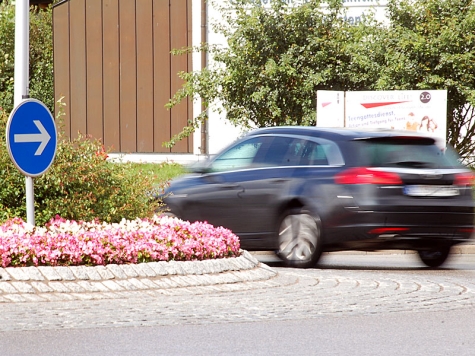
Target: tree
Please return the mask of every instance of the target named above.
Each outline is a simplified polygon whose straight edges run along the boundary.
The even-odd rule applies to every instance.
[[[384,54],[379,51],[380,71],[379,79],[371,88],[388,90],[397,89],[446,89],[448,93],[447,139],[458,151],[461,155],[469,160],[475,147],[475,115],[474,111],[475,93],[475,6],[472,0],[422,0],[418,1],[402,0],[389,2],[388,11],[390,26],[382,31],[378,41],[384,45]]]
[[[54,108],[53,69],[52,11],[51,6],[45,10],[35,11],[30,11],[30,28],[29,37],[30,47],[29,70],[29,92],[30,96],[40,100],[53,112]],[[14,79],[15,7],[10,1],[4,1],[0,6],[0,106],[4,111],[8,113],[13,109],[14,102]]]
[[[475,101],[475,10],[472,0],[390,0],[388,6],[389,26],[378,23],[370,16],[356,27],[344,21],[342,0],[326,0],[327,7],[322,7],[323,0],[312,0],[300,6],[288,7],[285,1],[273,0],[271,9],[252,5],[255,1],[235,0],[235,11],[221,10],[225,22],[215,29],[226,36],[229,45],[224,48],[203,46],[194,50],[208,50],[217,65],[195,73],[180,73],[187,83],[170,102],[171,107],[187,96],[199,96],[204,100],[205,108],[217,100],[221,103],[230,121],[241,126],[306,125],[314,124],[316,90],[429,90],[446,89],[448,93],[448,141],[465,157],[470,156],[475,147],[474,107]],[[202,111],[193,124],[206,119],[206,111]]]
[[[344,20],[342,2],[338,0],[325,1],[329,7],[322,8],[323,0],[311,0],[307,3],[296,7],[289,7],[286,1],[273,0],[271,7],[253,6],[254,1],[233,1],[235,11],[231,12],[225,8],[221,9],[225,23],[216,27],[217,32],[224,34],[229,41],[226,48],[205,46],[194,50],[209,50],[216,65],[198,72],[180,73],[186,84],[169,103],[171,107],[187,96],[200,96],[207,107],[217,100],[221,103],[230,121],[239,126],[306,125],[315,124],[315,97],[317,89],[356,90],[365,88],[373,81],[359,71],[358,62],[353,62],[354,39],[359,46],[360,37],[366,33],[357,26],[352,26]],[[196,120],[206,119],[204,110]]]

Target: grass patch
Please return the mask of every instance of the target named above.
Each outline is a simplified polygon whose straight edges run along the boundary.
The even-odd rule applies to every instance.
[[[144,175],[149,177],[153,180],[155,185],[162,185],[172,179],[181,175],[185,174],[187,172],[186,167],[180,164],[176,163],[161,162],[163,163],[130,163],[131,171],[129,172],[133,175]]]

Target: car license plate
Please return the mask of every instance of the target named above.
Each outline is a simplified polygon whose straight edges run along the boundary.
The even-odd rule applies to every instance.
[[[404,187],[404,194],[409,196],[428,197],[447,197],[459,195],[459,191],[457,187],[451,186],[429,185],[408,185]]]

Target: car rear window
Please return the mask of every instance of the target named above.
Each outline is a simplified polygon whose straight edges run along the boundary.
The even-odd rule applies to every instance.
[[[453,148],[449,146],[443,148],[436,144],[433,139],[396,138],[372,139],[357,141],[358,155],[361,160],[361,165],[372,167],[396,167],[419,168],[459,168],[462,166],[459,156]]]

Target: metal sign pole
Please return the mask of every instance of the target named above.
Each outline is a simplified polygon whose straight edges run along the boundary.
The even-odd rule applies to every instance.
[[[14,107],[17,107],[22,101],[24,99],[28,98],[29,74],[29,0],[16,0],[15,5],[15,53],[14,86]],[[27,222],[35,226],[34,209],[34,191],[33,178],[26,175],[26,196]]]

